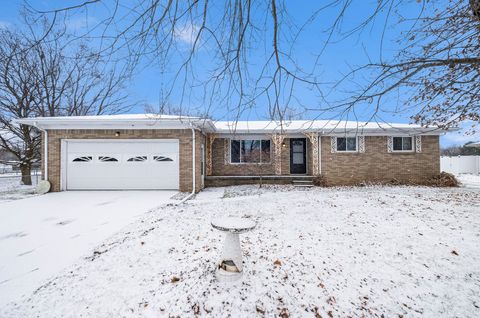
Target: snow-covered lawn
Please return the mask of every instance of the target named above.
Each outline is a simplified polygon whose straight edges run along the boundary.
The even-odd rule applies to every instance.
[[[17,301],[22,294],[29,295],[49,278],[55,275],[66,267],[70,266],[83,256],[92,253],[92,249],[125,226],[129,224],[149,210],[173,201],[168,198],[178,192],[172,191],[119,191],[113,192],[104,191],[100,192],[69,192],[53,193],[4,203],[0,203],[0,307],[11,301]]]
[[[20,180],[20,176],[12,174],[11,175],[3,174],[0,177],[0,203],[5,202],[21,199],[35,195],[35,188],[37,181],[41,178],[36,176],[32,175],[32,179],[33,185],[29,186],[21,185]]]
[[[253,186],[206,190],[197,199],[180,206],[166,206],[145,215],[105,241],[86,257],[54,277],[28,297],[0,308],[0,317],[183,317],[200,316],[223,317],[419,317],[480,317],[480,191],[466,188],[440,189],[417,187],[377,187],[299,190],[289,187],[270,187],[259,189]],[[245,274],[243,280],[230,285],[217,283],[214,276],[215,263],[221,250],[223,235],[210,227],[211,217],[220,215],[234,215],[255,219],[259,224],[254,231],[241,235]]]
[[[461,182],[462,186],[469,188],[473,188],[480,189],[480,175],[470,174],[460,174],[456,176],[459,181]]]

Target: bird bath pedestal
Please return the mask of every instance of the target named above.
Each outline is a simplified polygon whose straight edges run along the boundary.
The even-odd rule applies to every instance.
[[[218,230],[225,232],[225,238],[222,255],[222,258],[218,264],[216,274],[217,279],[222,282],[232,282],[237,280],[242,277],[243,269],[242,254],[239,237],[239,234],[245,233],[255,228],[256,224],[254,221],[245,218],[233,217],[222,217],[211,220],[212,227]]]

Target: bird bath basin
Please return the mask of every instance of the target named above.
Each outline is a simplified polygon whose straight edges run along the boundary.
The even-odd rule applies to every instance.
[[[225,232],[225,237],[221,260],[219,262],[216,271],[216,276],[219,281],[224,282],[232,282],[237,280],[243,276],[243,268],[242,253],[240,243],[239,235],[250,231],[254,229],[257,223],[249,219],[237,217],[220,217],[212,220],[211,224],[214,229]]]

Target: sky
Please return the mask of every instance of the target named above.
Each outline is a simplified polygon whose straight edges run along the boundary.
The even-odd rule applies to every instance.
[[[333,83],[353,65],[361,65],[371,59],[378,58],[380,54],[387,57],[395,52],[397,48],[394,40],[398,38],[402,29],[396,29],[394,25],[385,30],[385,41],[381,41],[383,30],[383,22],[380,18],[361,33],[340,41],[339,36],[335,38],[336,42],[329,45],[319,58],[315,71],[325,83]],[[196,25],[186,25],[178,29],[178,55],[162,62],[155,58],[142,60],[132,79],[125,88],[133,105],[130,113],[142,113],[146,103],[156,107],[163,93],[169,86],[181,60],[180,58],[191,46]],[[298,64],[310,71],[317,58],[314,54],[319,52],[325,39],[325,25],[330,25],[335,14],[323,16],[308,26],[297,39],[294,56]],[[310,111],[301,114],[302,119],[338,118],[338,112],[331,113],[319,112],[318,109],[323,107],[321,98],[306,87],[299,85],[293,90],[297,99],[291,103],[295,107],[296,102],[307,105]],[[105,11],[103,7],[97,5],[89,7],[88,11],[71,16],[68,21],[68,30],[80,33],[94,25],[104,17]],[[301,25],[307,20],[318,6],[315,1],[286,1],[291,21],[286,20],[285,25]],[[384,100],[378,120],[403,123],[410,122],[411,110],[397,112],[401,99],[394,96]],[[21,20],[18,15],[24,0],[3,0],[0,15],[0,28],[16,28]],[[184,99],[180,87],[174,91],[169,100],[174,107],[192,107],[196,112],[206,107],[200,101],[200,90],[190,86],[189,99]],[[345,16],[342,27],[347,29],[365,17],[376,0],[355,1],[350,13]],[[472,124],[466,122],[462,131],[449,133],[441,138],[441,146],[460,145],[469,141],[480,140],[480,132],[473,136],[464,134]],[[269,116],[265,98],[258,98],[253,108],[245,110],[239,117],[243,120],[268,119]],[[196,63],[199,67],[199,77],[207,73],[212,62],[209,42],[205,41],[200,47]],[[83,2],[79,0],[32,0],[28,2],[34,9],[47,10]],[[234,119],[230,109],[218,101],[210,111],[210,115],[219,120],[230,120]],[[264,47],[253,51],[251,57],[251,73],[257,73],[270,43],[263,43]],[[360,105],[356,110],[356,115],[359,120],[369,120],[372,110],[372,105]],[[415,15],[420,10],[415,0],[409,5],[404,7],[402,12],[406,17]],[[337,100],[345,95],[340,90],[330,89],[328,97]],[[345,119],[353,119],[350,113]],[[254,12],[262,17],[262,12]],[[91,42],[95,46],[97,42]]]

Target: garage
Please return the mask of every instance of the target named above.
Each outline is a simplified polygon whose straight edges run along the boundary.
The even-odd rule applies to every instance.
[[[148,140],[144,139],[114,140],[102,139],[88,140],[73,140],[62,140],[62,188],[66,190],[116,190],[179,189],[179,139],[156,139]]]

